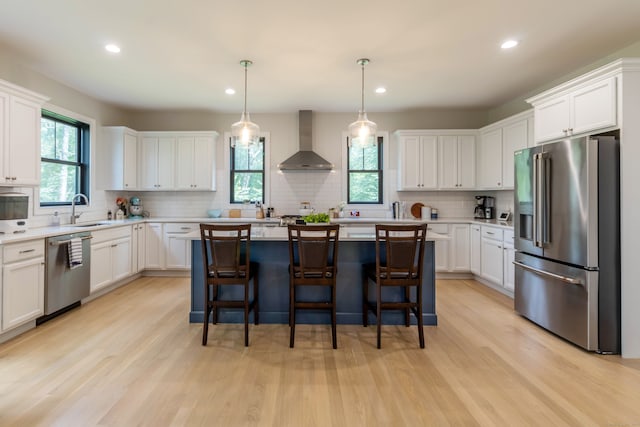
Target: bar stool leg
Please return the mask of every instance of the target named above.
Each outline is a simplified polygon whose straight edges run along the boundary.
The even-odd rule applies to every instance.
[[[337,345],[336,316],[336,290],[335,286],[331,286],[332,300],[332,339],[333,349],[337,349]]]
[[[369,279],[367,276],[365,268],[362,273],[363,281],[363,306],[362,310],[363,316],[363,326],[366,327],[368,326],[368,297]]]
[[[290,289],[290,348],[294,348],[295,325],[296,322],[295,317],[295,286],[291,284]]]
[[[376,288],[377,298],[376,303],[377,337],[377,348],[380,349],[381,347],[381,288],[380,284],[376,283]]]

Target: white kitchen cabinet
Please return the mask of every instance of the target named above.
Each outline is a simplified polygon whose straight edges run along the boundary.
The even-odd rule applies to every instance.
[[[195,223],[168,223],[164,225],[164,246],[166,251],[165,266],[168,269],[189,269],[191,266],[191,240],[183,239],[184,235],[199,229],[199,224]]]
[[[131,264],[133,273],[138,273],[145,269],[146,238],[146,227],[144,223],[133,224],[132,228],[131,255],[132,255]]]
[[[439,179],[439,189],[474,189],[476,176],[475,165],[476,163],[475,136],[471,135],[442,135],[438,137],[438,145],[439,161],[438,165]]]
[[[40,153],[41,107],[47,98],[4,81],[0,80],[0,152],[2,156],[0,163],[0,185],[19,186],[36,186],[40,184]]]
[[[503,237],[503,287],[510,292],[514,292],[515,270],[513,263],[515,259],[514,238],[514,232],[511,230],[505,230]]]
[[[92,233],[91,254],[92,263],[90,274],[90,286],[91,294],[132,274],[131,249],[131,236],[132,230],[131,226],[126,226],[104,230],[97,230]]]
[[[117,126],[119,127],[102,127],[102,140],[98,147],[100,154],[100,161],[97,162],[99,179],[98,186],[99,188],[111,190],[134,190],[138,189],[138,135],[136,131],[125,127]]]
[[[432,223],[428,225],[428,230],[449,237],[447,240],[436,240],[434,245],[435,247],[435,268],[436,272],[469,272],[470,268],[469,249],[469,224],[454,224]]]
[[[165,252],[163,238],[163,223],[146,223],[145,238],[145,269],[164,269],[165,265]]]
[[[8,330],[35,319],[44,313],[44,239],[30,241],[5,245],[3,249],[3,266],[1,286],[2,304],[2,331]]]
[[[174,190],[175,182],[175,152],[176,138],[173,136],[160,136],[141,134],[141,189],[146,190],[150,190],[165,191]]]
[[[604,76],[590,80],[584,79],[575,83],[574,88],[569,84],[526,100],[534,106],[535,122],[535,142],[543,142],[581,134],[596,130],[603,130],[617,126],[617,78],[613,76]]]
[[[177,138],[176,177],[176,190],[215,190],[215,135],[201,136],[189,136],[181,136]]]
[[[502,286],[503,280],[503,242],[502,229],[494,227],[481,226],[481,234],[482,238],[481,245],[482,252],[481,261],[481,277],[499,286]]]
[[[480,225],[476,224],[472,224],[470,227],[470,269],[472,273],[476,275],[480,275],[481,269],[481,234]]]
[[[484,189],[502,189],[502,128],[498,128],[487,132],[481,133],[479,145],[478,162],[478,187]]]
[[[417,191],[434,190],[438,188],[438,158],[437,154],[438,144],[438,139],[437,135],[424,135],[417,131],[397,131],[395,135],[396,137],[398,149],[398,191]]]
[[[533,117],[532,111],[527,111],[502,120],[480,129],[480,140],[478,144],[477,187],[481,189],[512,189],[514,185],[514,151],[534,145],[531,138]]]

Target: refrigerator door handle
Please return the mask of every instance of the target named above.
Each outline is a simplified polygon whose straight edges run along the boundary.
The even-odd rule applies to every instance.
[[[541,235],[540,235],[542,228],[542,216],[540,191],[542,184],[542,175],[540,170],[541,160],[541,153],[535,153],[533,159],[533,213],[534,217],[533,224],[533,239],[535,247],[542,247]]]
[[[536,268],[522,263],[517,261],[513,261],[513,264],[520,267],[533,272],[543,275],[548,276],[566,283],[573,285],[584,286],[581,280],[553,273]]]

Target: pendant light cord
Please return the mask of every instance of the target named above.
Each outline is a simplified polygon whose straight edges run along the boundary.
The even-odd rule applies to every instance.
[[[364,73],[365,63],[363,60],[361,63],[362,74],[362,78],[361,97],[361,112],[364,112]]]
[[[248,63],[245,62],[244,65],[245,70],[244,93],[244,101],[243,114],[246,115],[247,95],[247,73]]]

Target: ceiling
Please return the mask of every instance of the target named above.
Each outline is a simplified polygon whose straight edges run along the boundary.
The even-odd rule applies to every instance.
[[[427,108],[493,108],[635,42],[640,40],[640,0],[439,0],[328,0],[320,1],[298,0],[180,0],[113,0],[100,2],[81,0],[2,0],[0,19],[0,47],[13,52],[29,68],[103,101],[130,109],[161,110],[185,109],[236,112],[242,110],[244,69],[238,63],[245,58],[255,62],[248,70],[248,112],[293,112],[304,108],[324,112],[356,112],[360,105],[361,72],[356,60],[364,56],[372,60],[365,70],[365,110],[390,112]],[[508,51],[500,49],[501,42],[510,37],[520,40],[520,46]],[[120,54],[110,54],[103,49],[106,43],[117,43],[122,49]],[[387,92],[381,95],[372,92],[376,86],[386,86]],[[234,87],[238,93],[232,96],[224,94],[227,87]]]

